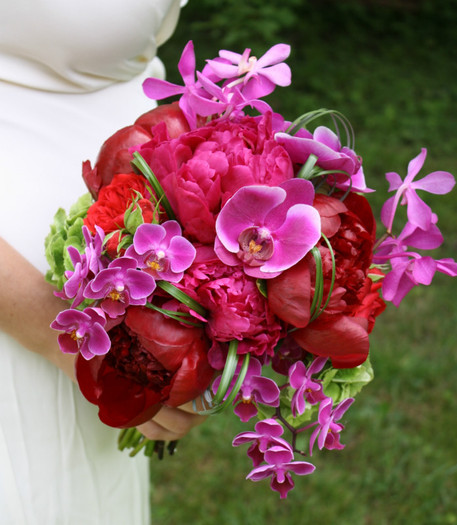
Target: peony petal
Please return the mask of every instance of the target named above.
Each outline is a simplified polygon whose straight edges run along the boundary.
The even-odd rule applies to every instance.
[[[308,325],[310,319],[311,289],[310,258],[306,257],[300,262],[284,272],[280,276],[267,281],[267,291],[268,303],[272,311],[282,320],[296,327],[302,328]]]
[[[361,364],[366,360],[369,350],[369,340],[367,331],[356,318],[339,315],[327,316],[323,314],[305,328],[300,329],[293,333],[294,340],[306,350],[312,354],[324,357],[331,357],[334,368],[337,362],[339,368],[352,368]]]

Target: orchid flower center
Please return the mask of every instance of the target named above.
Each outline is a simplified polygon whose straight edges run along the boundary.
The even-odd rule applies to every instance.
[[[113,301],[123,301],[124,299],[124,287],[122,286],[116,286],[118,287],[112,289],[110,293],[108,294],[108,298],[112,300]]]
[[[254,67],[258,59],[254,56],[249,57],[245,56],[244,52],[243,55],[240,61],[238,69],[238,75],[240,76],[246,73],[249,73]],[[246,51],[250,52],[250,49]]]
[[[252,265],[259,265],[263,261],[270,259],[274,251],[274,244],[269,230],[264,227],[252,227],[244,230],[240,235],[238,239],[240,250],[237,255],[242,261]]]
[[[150,256],[147,260],[147,265],[152,271],[158,272],[166,270],[167,262],[166,255],[163,250],[159,250],[156,252],[152,252]]]

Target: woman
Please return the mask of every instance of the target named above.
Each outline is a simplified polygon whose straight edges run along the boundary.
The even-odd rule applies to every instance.
[[[116,130],[133,122],[137,116],[151,108],[151,101],[142,94],[141,83],[145,77],[162,75],[162,66],[155,56],[156,48],[173,33],[179,14],[179,0],[106,0],[73,2],[17,0],[0,4],[0,285],[0,476],[0,521],[2,525],[105,524],[145,524],[149,522],[147,464],[145,457],[132,458],[116,449],[117,430],[104,426],[98,419],[96,408],[83,399],[73,381],[73,356],[62,354],[49,324],[64,306],[43,278],[46,267],[43,242],[58,207],[68,208],[85,190],[81,176],[81,162],[87,158],[93,160],[102,142]],[[179,409],[162,409],[153,420],[140,427],[150,439],[177,439],[200,421],[200,417]]]

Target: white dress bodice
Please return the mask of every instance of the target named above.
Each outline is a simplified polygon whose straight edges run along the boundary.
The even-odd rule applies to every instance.
[[[174,30],[180,9],[179,0],[79,0],[73,3],[54,0],[16,0],[0,4],[0,234],[38,268],[45,273],[44,240],[58,207],[67,209],[86,190],[81,177],[81,162],[94,159],[103,141],[116,130],[133,122],[137,116],[153,107],[153,102],[143,95],[141,85],[145,76],[163,76],[163,66],[155,57],[156,49]],[[104,426],[98,419],[96,407],[89,404],[65,375],[39,356],[28,351],[5,333],[0,332],[0,525],[143,525],[149,522],[147,461],[144,457],[132,458],[116,449],[117,430]]]

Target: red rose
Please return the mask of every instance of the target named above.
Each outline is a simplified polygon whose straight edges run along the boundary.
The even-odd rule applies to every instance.
[[[154,208],[149,199],[150,194],[146,186],[146,180],[142,176],[132,173],[127,174],[117,174],[113,179],[111,183],[101,189],[97,201],[92,204],[87,213],[84,223],[92,233],[96,232],[95,227],[96,225],[102,228],[106,234],[120,230],[125,229],[124,218],[125,212],[132,204],[135,199],[141,209],[144,222],[152,222],[154,215]],[[119,240],[119,236],[115,235],[110,239],[111,252],[115,254],[117,246]],[[145,197],[138,200],[137,192]]]
[[[215,220],[223,204],[242,186],[257,184],[275,186],[293,176],[293,168],[289,155],[274,139],[270,114],[259,119],[244,117],[238,121],[220,120],[182,135],[176,139],[164,141],[155,139],[138,149],[149,165],[163,187],[172,207],[184,229],[184,233],[189,239],[211,245],[215,237]]]
[[[329,303],[323,313],[310,323],[310,309],[314,292],[315,270],[314,258],[309,254],[294,267],[268,282],[268,299],[271,307],[278,317],[298,328],[293,334],[294,340],[310,353],[331,358],[333,366],[339,368],[347,368],[356,366],[364,362],[368,356],[369,346],[368,334],[374,325],[374,318],[383,310],[383,302],[378,293],[379,286],[373,284],[368,275],[375,238],[375,223],[371,208],[365,198],[356,194],[349,194],[343,202],[333,197],[317,194],[314,205],[320,213],[323,233],[328,237],[334,252],[336,268],[335,283]],[[332,266],[330,251],[322,239],[318,244],[322,259],[324,286],[324,302],[328,294],[331,280]]]
[[[140,116],[134,124],[120,129],[105,141],[99,152],[94,168],[88,160],[83,163],[83,178],[91,194],[96,198],[101,188],[110,183],[114,175],[120,173],[129,173],[133,171],[131,165],[132,156],[130,148],[140,145],[150,140],[153,135],[152,128],[162,121],[165,125],[169,138],[176,137],[189,130],[188,124],[176,101],[175,103],[160,106]]]
[[[207,360],[208,343],[201,329],[184,327],[179,323],[147,307],[129,307],[124,323],[111,329],[109,333],[112,343],[110,351],[105,356],[96,356],[90,360],[86,360],[79,355],[76,362],[76,376],[83,395],[92,403],[99,407],[99,418],[106,424],[114,427],[123,428],[136,426],[148,420],[156,414],[162,405],[176,407],[192,400],[205,391],[211,381],[214,372]]]

